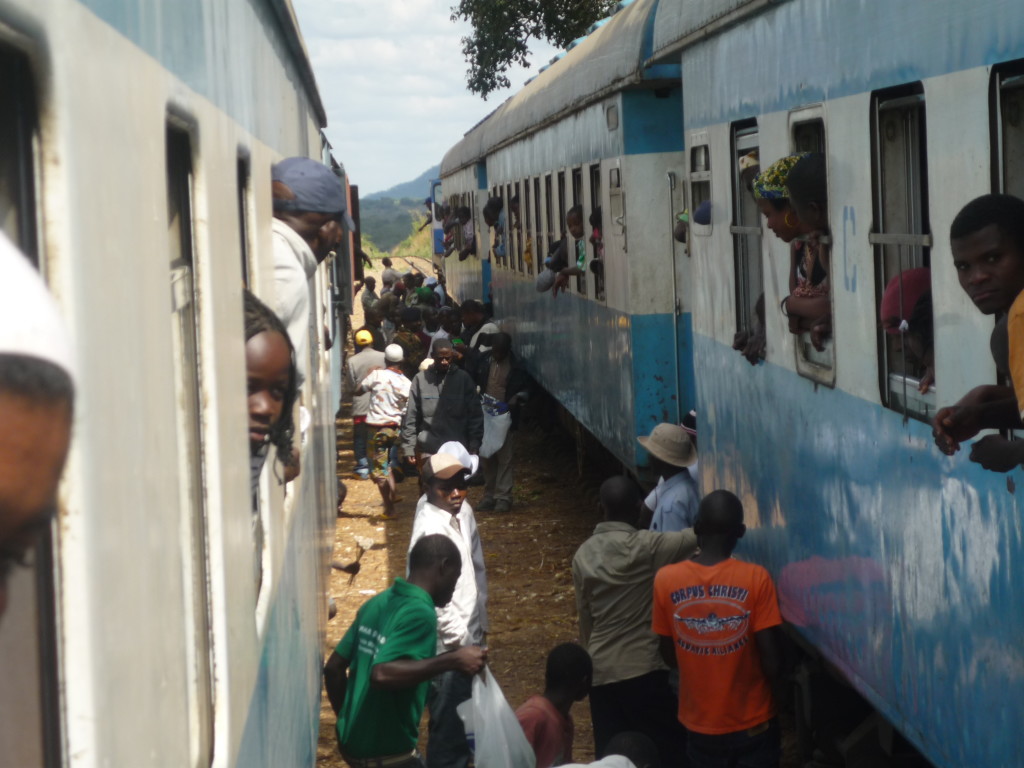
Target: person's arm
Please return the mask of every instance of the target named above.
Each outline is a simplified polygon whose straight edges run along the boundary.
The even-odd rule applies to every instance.
[[[1024,463],[1024,441],[1010,441],[1000,435],[989,435],[974,443],[969,456],[970,461],[980,464],[986,470],[998,472],[1008,472]]]
[[[471,547],[472,559],[477,590],[477,599],[478,615],[481,628],[485,635],[489,630],[489,624],[487,611],[488,591],[488,581],[486,571],[486,567],[482,545],[475,518],[472,514],[469,518],[469,534]]]
[[[423,660],[404,659],[376,664],[372,669],[370,682],[372,687],[385,690],[397,690],[411,688],[444,672],[455,670],[468,675],[476,674],[482,670],[487,660],[487,649],[479,646],[466,646]]]
[[[781,705],[788,700],[790,694],[785,685],[784,665],[781,630],[778,625],[755,633],[755,638],[759,653],[762,670],[769,681],[777,707]]]
[[[641,506],[637,526],[642,530],[650,528],[655,512],[653,508],[645,501]]]
[[[406,411],[402,423],[400,435],[400,441],[402,452],[410,462],[415,463],[415,450],[420,414],[420,387],[421,377],[417,375],[412,382]]]
[[[323,670],[325,688],[334,713],[338,714],[344,701],[348,682],[347,673],[350,662],[335,650],[329,658]]]
[[[657,533],[650,536],[654,566],[657,570],[667,565],[691,558],[698,550],[697,538],[692,529],[688,528],[677,532]]]
[[[960,448],[960,443],[973,437],[983,429],[1011,429],[1020,427],[1020,420],[1013,388],[995,385],[984,385],[972,389],[954,405],[940,408],[933,421],[933,436],[938,447],[949,456],[953,454]]]
[[[466,400],[466,419],[467,449],[470,454],[477,454],[482,443],[484,430],[484,419],[481,401],[471,377],[468,378],[465,396]]]
[[[574,562],[572,570],[576,605],[577,609],[580,644],[587,650],[593,627],[593,618],[590,611],[589,601],[585,591],[585,583],[582,575]]]
[[[659,651],[662,661],[671,669],[677,669],[678,665],[678,661],[675,652],[674,642],[671,637],[663,635],[659,635]]]

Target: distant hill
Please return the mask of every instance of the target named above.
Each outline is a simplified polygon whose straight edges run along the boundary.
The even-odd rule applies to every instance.
[[[380,250],[389,251],[410,236],[415,222],[422,221],[426,213],[422,197],[418,199],[411,198],[395,199],[390,198],[372,199],[360,198],[360,229]]]
[[[424,172],[414,180],[399,184],[388,189],[366,195],[361,195],[361,200],[374,200],[386,198],[396,199],[409,198],[416,200],[420,205],[430,193],[429,182],[439,176],[440,165],[436,165]]]

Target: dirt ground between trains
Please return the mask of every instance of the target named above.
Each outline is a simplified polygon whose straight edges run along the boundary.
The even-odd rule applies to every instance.
[[[513,708],[543,689],[546,653],[558,643],[578,640],[571,570],[571,558],[599,520],[596,492],[602,478],[592,474],[578,475],[575,442],[557,426],[548,432],[535,421],[516,434],[514,506],[509,513],[476,512],[489,577],[490,667]],[[399,518],[382,521],[380,495],[371,481],[359,480],[351,470],[354,464],[351,448],[351,425],[347,401],[337,422],[339,475],[347,485],[348,496],[335,530],[333,559],[348,563],[357,557],[357,537],[373,539],[374,546],[362,556],[360,573],[354,577],[332,570],[328,592],[337,602],[338,614],[328,623],[324,654],[326,659],[350,625],[358,608],[370,597],[386,589],[397,575],[403,575],[417,492],[414,478],[400,484]],[[322,696],[317,766],[324,768],[342,768],[347,765],[337,752],[334,715],[326,695]],[[585,763],[594,760],[588,702],[584,701],[572,707],[575,724],[575,761]],[[475,506],[483,496],[481,487],[470,487],[469,502]],[[784,762],[783,768],[797,764]]]

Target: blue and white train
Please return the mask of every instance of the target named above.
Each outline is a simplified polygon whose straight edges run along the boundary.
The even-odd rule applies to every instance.
[[[933,445],[928,418],[976,385],[997,381],[988,341],[992,320],[980,315],[958,285],[947,236],[950,221],[965,202],[991,190],[1024,195],[1024,4],[1000,0],[966,4],[952,0],[631,0],[555,60],[447,153],[442,164],[444,198],[472,205],[482,258],[445,264],[449,289],[459,300],[492,292],[496,311],[537,380],[631,472],[647,463],[634,438],[696,406],[699,414],[702,487],[734,489],[744,501],[749,531],[740,554],[769,567],[777,582],[784,615],[798,638],[886,718],[867,721],[842,742],[848,754],[867,749],[869,765],[888,765],[888,722],[936,766],[1016,766],[1024,753],[1024,656],[1019,649],[1024,620],[1015,600],[1024,593],[1024,536],[1021,469],[1005,475],[986,472],[961,453],[947,458]],[[818,353],[805,335],[791,335],[778,304],[789,292],[789,248],[764,229],[740,177],[738,159],[756,149],[763,166],[798,149],[827,154],[834,338]],[[936,386],[926,395],[878,326],[881,288],[901,270],[930,265],[934,311]],[[562,234],[565,210],[577,203],[604,213],[604,285],[590,272],[563,297],[534,291],[534,275],[550,240]],[[520,199],[518,228],[510,216],[504,260],[489,252],[481,206],[492,195]],[[753,367],[732,348],[735,333],[749,328],[762,293],[766,311],[767,360]],[[710,221],[691,221],[686,245],[672,242],[676,213],[710,200]]]
[[[290,0],[0,0],[0,225],[37,263],[66,314],[76,342],[79,372],[73,445],[56,522],[32,569],[12,579],[10,607],[0,626],[0,764],[91,766],[312,766],[318,734],[326,561],[336,501],[334,420],[341,344],[326,350],[325,325],[337,337],[331,285],[350,286],[351,239],[315,275],[311,357],[303,401],[312,418],[302,445],[302,474],[284,490],[269,458],[260,491],[264,536],[262,584],[254,585],[242,301],[243,284],[274,305],[270,166],[284,156],[304,155],[330,161],[321,130],[326,120]]]

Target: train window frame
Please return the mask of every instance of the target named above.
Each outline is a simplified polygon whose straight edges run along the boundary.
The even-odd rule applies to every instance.
[[[789,111],[788,128],[790,155],[802,152],[819,152],[827,158],[826,144],[827,138],[823,104],[814,104]],[[834,328],[833,333],[823,342],[824,350],[816,350],[811,342],[809,332],[793,334],[797,374],[825,386],[834,388],[836,379]],[[829,294],[830,312],[834,324],[834,299],[830,273],[830,290]],[[831,249],[831,239],[827,236],[820,238],[820,243]],[[786,270],[793,269],[790,261]]]
[[[15,569],[8,579],[9,601],[0,636],[4,653],[11,652],[23,661],[13,673],[17,675],[5,688],[11,699],[0,698],[6,714],[4,734],[17,732],[17,744],[8,757],[19,762],[53,765],[63,764],[64,732],[60,702],[61,698],[58,620],[58,555],[60,527],[56,520],[41,530],[29,556],[32,564],[28,569]],[[6,107],[0,114],[0,210],[7,212],[0,222],[0,228],[45,278],[46,266],[41,239],[42,209],[37,195],[42,181],[40,107],[39,90],[29,53],[4,41],[0,46],[0,102]]]
[[[545,242],[544,244],[545,248],[556,239],[554,222],[552,221],[553,205],[553,192],[554,186],[551,173],[546,173],[544,177],[543,191],[544,195],[543,205]]]
[[[694,212],[703,202],[712,200],[712,157],[710,141],[706,132],[700,132],[691,136],[690,148],[687,153],[688,180],[690,188],[690,200],[691,210],[689,216],[689,230],[694,235],[704,237],[711,236],[713,229],[713,215],[708,224],[697,224],[694,219]]]
[[[571,169],[570,185],[571,189],[571,208],[579,204],[582,208],[582,224],[584,228],[584,237],[586,237],[587,215],[587,207],[583,201],[583,175],[582,166],[576,166]],[[589,257],[589,248],[585,248],[585,257],[584,274],[575,276],[575,288],[577,293],[584,298],[588,298],[588,292],[586,274],[590,262]]]
[[[252,189],[251,158],[248,149],[243,147],[239,150],[236,166],[236,174],[238,205],[240,256],[243,285],[247,288],[251,287],[252,268],[251,259],[253,253],[250,222],[255,219],[252,207]]]
[[[886,286],[890,280],[910,269],[930,266],[932,239],[930,231],[927,159],[927,119],[925,95],[922,84],[918,82],[872,93],[871,104],[872,188],[873,225],[867,239],[872,246],[876,294],[876,315]],[[902,414],[904,422],[913,419],[930,423],[938,408],[937,387],[933,385],[926,393],[919,393],[920,378],[908,375],[906,356],[899,335],[887,334],[879,323],[877,336],[880,400],[884,407]],[[914,117],[898,127],[896,114]],[[898,184],[893,187],[886,180],[895,176]],[[897,262],[894,269],[891,258],[895,255]],[[896,148],[896,140],[902,140],[903,144]],[[899,365],[895,365],[898,353]],[[934,312],[932,318],[934,335]]]
[[[188,688],[189,707],[194,728],[190,729],[189,746],[192,764],[209,764],[213,757],[216,737],[213,619],[209,572],[210,551],[208,534],[203,419],[201,401],[204,374],[201,350],[200,326],[202,311],[198,286],[200,261],[196,248],[195,215],[196,193],[195,171],[198,164],[197,126],[192,120],[172,112],[168,114],[165,130],[168,230],[168,250],[171,284],[171,320],[175,397],[175,415],[179,462],[179,502],[181,514],[181,537],[187,640],[185,644],[191,683]]]
[[[534,250],[534,241],[533,198],[533,181],[532,177],[526,177],[522,184],[522,194],[520,198],[520,217],[523,234],[523,259],[524,263],[523,274],[532,274],[535,255]]]
[[[600,249],[597,244],[591,243],[592,264],[595,261],[600,262],[601,271],[593,271],[594,285],[594,299],[606,304],[606,294],[603,268],[604,264],[603,240],[604,234],[604,213],[602,205],[601,170],[600,163],[589,165],[591,215],[598,210],[602,211],[601,229],[602,245]],[[594,230],[591,226],[591,236]]]
[[[512,196],[509,202],[509,209],[506,213],[508,231],[515,233],[515,247],[516,269],[521,274],[525,274],[523,225],[522,218],[522,195],[523,183],[520,179],[512,183]],[[514,216],[511,209],[513,200],[517,201],[519,208],[519,215]]]
[[[765,269],[763,254],[763,232],[760,214],[752,193],[745,188],[739,163],[741,157],[751,152],[758,152],[760,147],[759,128],[756,118],[733,122],[730,127],[730,185],[732,189],[730,232],[733,243],[735,334],[753,334],[756,317],[756,305],[759,296],[764,305]]]
[[[1020,168],[1024,162],[1024,58],[996,65],[992,70],[990,84],[990,98],[992,165],[992,189],[996,192],[1024,198],[1024,173],[1011,174],[1015,177],[1009,181],[1008,167]],[[1012,110],[1008,108],[1007,97],[1009,93],[1016,99]],[[1016,135],[1016,141],[1007,140],[1008,128]],[[1011,155],[1007,151],[1008,144],[1015,150]]]

